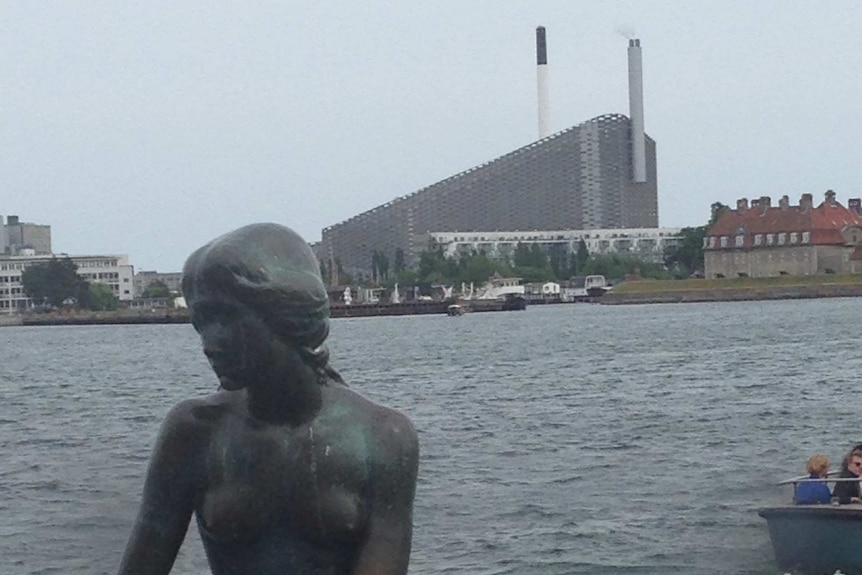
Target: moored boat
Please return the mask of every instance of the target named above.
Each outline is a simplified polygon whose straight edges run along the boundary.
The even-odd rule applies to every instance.
[[[464,315],[465,311],[464,307],[458,304],[450,304],[447,308],[447,315],[452,316],[457,316]]]
[[[846,575],[862,574],[862,503],[839,504],[832,503],[816,505],[784,505],[759,509],[757,514],[766,519],[776,560],[781,570],[813,575],[826,574],[831,575],[838,571]],[[783,484],[793,484],[795,490],[797,484],[816,480],[802,477],[781,482]],[[839,481],[860,481],[854,478],[844,479],[830,477],[825,481],[832,483]]]

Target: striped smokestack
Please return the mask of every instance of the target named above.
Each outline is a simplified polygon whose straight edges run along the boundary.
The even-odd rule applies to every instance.
[[[644,120],[642,56],[639,38],[629,40],[628,55],[629,93],[632,148],[632,171],[633,181],[637,183],[646,182],[646,166]]]
[[[550,135],[549,120],[549,98],[547,60],[547,51],[545,29],[542,25],[536,28],[537,68],[538,106],[538,123],[539,139],[542,139]]]

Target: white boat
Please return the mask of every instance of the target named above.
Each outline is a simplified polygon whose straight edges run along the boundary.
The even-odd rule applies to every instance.
[[[464,307],[458,304],[450,304],[447,308],[447,315],[452,316],[458,316],[463,315],[466,311]]]
[[[586,277],[584,283],[584,288],[587,295],[591,297],[599,297],[611,289],[603,275],[591,275]]]

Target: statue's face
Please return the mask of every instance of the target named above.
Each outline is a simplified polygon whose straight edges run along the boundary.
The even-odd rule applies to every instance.
[[[231,297],[214,292],[207,292],[198,296],[191,302],[190,309],[192,324],[200,336],[204,352],[222,387],[227,390],[238,390],[253,384],[268,376],[277,364],[281,363],[291,351],[254,310]]]

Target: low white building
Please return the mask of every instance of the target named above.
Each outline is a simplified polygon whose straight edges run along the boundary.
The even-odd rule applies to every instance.
[[[91,283],[102,283],[107,285],[118,300],[128,301],[133,299],[133,281],[134,271],[127,255],[79,256],[69,256],[65,254],[41,255],[28,254],[13,256],[0,256],[0,314],[11,314],[32,308],[34,304],[24,293],[21,277],[24,270],[33,265],[48,262],[53,258],[62,259],[67,257],[78,266],[77,274]]]
[[[577,253],[580,241],[584,241],[590,254],[628,254],[647,261],[662,263],[666,247],[677,245],[680,237],[681,228],[631,228],[629,229],[606,229],[539,231],[512,231],[430,232],[430,243],[433,249],[442,248],[445,256],[450,257],[484,252],[490,258],[511,260],[519,243],[530,245],[538,244],[547,252],[553,249],[564,249],[567,254]]]
[[[140,271],[134,275],[133,283],[134,285],[134,297],[141,297],[150,284],[156,281],[163,283],[172,294],[178,294],[182,292],[182,280],[183,274],[180,272],[163,273],[155,271]]]
[[[525,295],[529,296],[550,297],[559,296],[561,293],[561,287],[559,283],[553,282],[532,282],[524,285]]]

